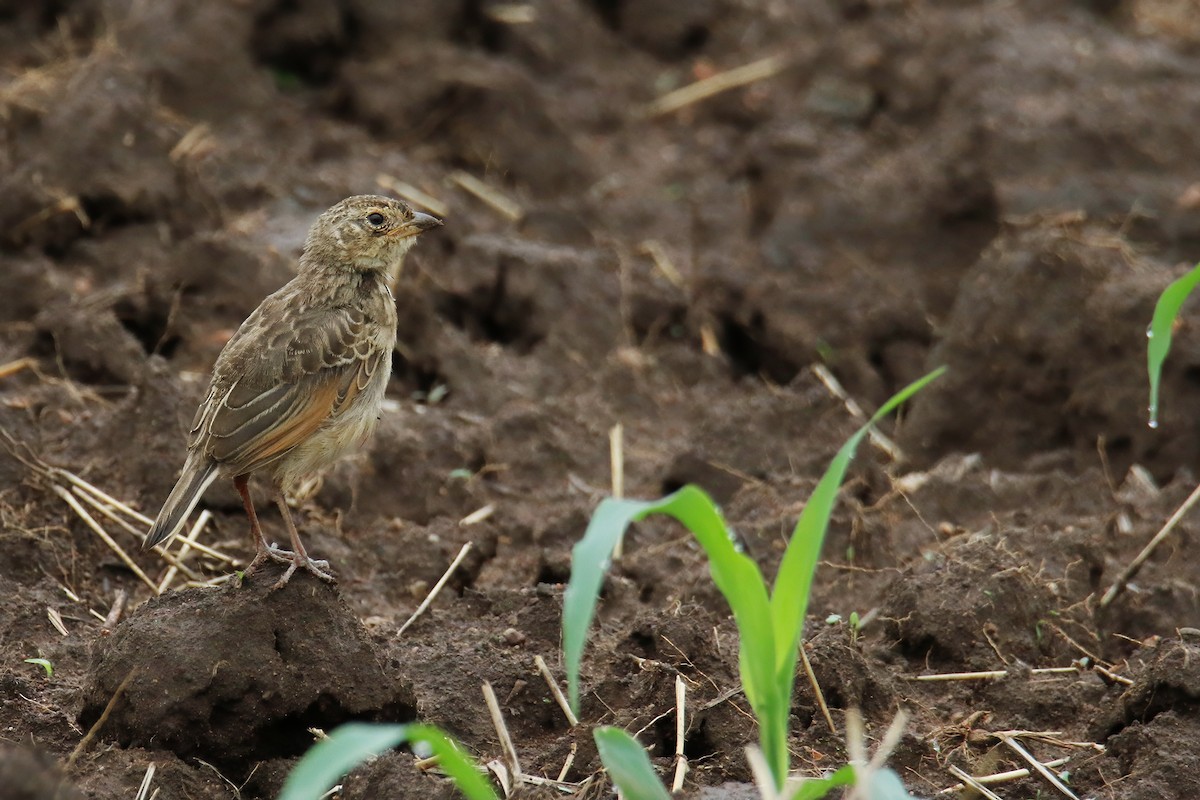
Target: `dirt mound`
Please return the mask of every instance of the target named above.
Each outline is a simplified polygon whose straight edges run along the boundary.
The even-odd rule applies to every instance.
[[[111,701],[113,707],[102,734],[124,746],[166,749],[182,757],[199,757],[245,779],[255,761],[298,756],[312,744],[308,728],[330,729],[349,719],[404,721],[414,718],[413,698],[404,678],[381,662],[378,649],[332,588],[305,578],[271,592],[272,576],[264,573],[238,586],[172,594],[146,604],[98,645],[85,692],[80,724],[91,727]]]

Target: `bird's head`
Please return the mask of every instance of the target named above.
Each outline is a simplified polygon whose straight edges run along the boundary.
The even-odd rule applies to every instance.
[[[420,233],[443,225],[440,219],[415,210],[405,202],[381,196],[363,195],[347,198],[334,205],[320,216],[309,231],[301,260],[302,267],[315,266],[349,269],[360,272],[375,271],[389,271],[397,267]]]

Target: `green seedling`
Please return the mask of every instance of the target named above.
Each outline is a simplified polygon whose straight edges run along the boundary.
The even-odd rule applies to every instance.
[[[47,677],[52,677],[54,669],[52,664],[49,660],[42,658],[29,658],[24,659],[24,663],[32,664],[42,667]]]
[[[468,800],[499,800],[491,786],[471,760],[460,751],[445,734],[435,727],[421,724],[390,724],[346,723],[336,729],[325,739],[317,743],[301,758],[287,778],[278,800],[319,800],[348,772],[361,763],[402,743],[421,744],[439,758],[440,766]]]
[[[670,794],[659,780],[646,752],[632,736],[620,728],[603,726],[595,729],[592,734],[600,756],[613,782],[626,800],[670,800]]]
[[[656,513],[674,517],[694,534],[709,559],[712,578],[731,608],[739,634],[739,668],[744,690],[759,724],[761,750],[768,768],[773,792],[783,788],[789,768],[788,721],[799,647],[812,582],[827,526],[843,478],[857,447],[872,425],[943,373],[943,367],[912,383],[894,396],[838,451],[797,522],[770,593],[758,565],[738,549],[718,508],[701,489],[689,485],[656,502],[608,498],[598,506],[581,541],[573,548],[571,577],[564,596],[563,641],[570,705],[579,714],[579,675],[583,651],[601,587],[614,548],[630,524]]]
[[[1200,282],[1200,263],[1189,272],[1169,285],[1162,293],[1157,302],[1151,323],[1147,330],[1147,361],[1150,393],[1149,404],[1149,425],[1153,428],[1158,428],[1159,392],[1162,367],[1170,350],[1174,325],[1183,304]]]

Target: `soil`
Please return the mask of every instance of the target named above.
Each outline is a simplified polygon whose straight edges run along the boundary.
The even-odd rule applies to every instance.
[[[525,773],[606,787],[589,731],[599,723],[635,731],[665,775],[673,763],[676,675],[688,685],[685,797],[751,797],[743,749],[757,734],[738,680],[735,628],[694,541],[672,523],[639,523],[612,571],[584,662],[581,725],[570,727],[533,663],[541,655],[562,681],[559,624],[570,551],[610,484],[609,429],[623,425],[626,494],[647,498],[696,482],[717,498],[747,551],[772,575],[798,513],[832,455],[859,423],[809,367],[822,362],[867,410],[938,364],[950,371],[884,426],[896,453],[865,444],[840,495],[817,576],[804,647],[837,731],[830,731],[808,678],[798,677],[790,735],[795,768],[810,776],[846,763],[846,712],[860,708],[873,747],[901,708],[912,715],[889,763],[918,797],[955,785],[950,764],[979,776],[1025,766],[997,733],[1018,730],[1039,759],[1060,758],[1079,797],[1140,799],[1200,797],[1200,592],[1189,546],[1200,530],[1186,517],[1109,607],[1099,598],[1193,488],[1200,454],[1200,311],[1185,310],[1164,379],[1162,426],[1146,426],[1145,331],[1157,296],[1200,252],[1199,28],[1189,0],[774,0],[290,1],[74,0],[48,4],[0,2],[0,355],[0,627],[0,795],[6,798],[134,798],[150,765],[159,798],[271,798],[314,734],[348,720],[426,721],[444,727],[484,762],[503,756],[480,687],[494,686]],[[217,353],[242,319],[289,276],[308,224],[344,195],[396,190],[403,181],[443,202],[447,224],[413,250],[395,291],[401,320],[388,406],[370,446],[327,472],[296,500],[305,543],[339,575],[335,589],[302,575],[274,594],[271,574],[154,594],[61,497],[65,469],[153,516],[182,464],[186,429]],[[353,770],[341,798],[452,797],[454,790],[401,749]],[[776,54],[786,57],[779,73],[657,117],[647,105],[672,88]],[[252,551],[237,494],[218,484],[203,502],[213,516],[200,541],[244,562]],[[113,521],[97,518],[155,584],[169,567]],[[520,209],[504,215],[453,180],[459,170],[486,181]],[[424,615],[399,632],[465,543],[473,547]],[[232,574],[231,565],[193,552],[186,562],[200,582]],[[1057,795],[1036,776],[995,788],[1005,798]],[[916,675],[991,670],[1004,678],[915,682]],[[283,539],[282,521],[263,503],[269,536]]]

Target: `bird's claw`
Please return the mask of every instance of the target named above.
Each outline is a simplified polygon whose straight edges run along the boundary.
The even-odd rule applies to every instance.
[[[286,585],[297,570],[302,569],[320,579],[329,583],[336,583],[336,579],[329,571],[329,561],[321,559],[312,559],[304,553],[284,549],[274,544],[259,549],[253,560],[244,572],[244,576],[249,576],[268,561],[284,564],[288,567],[280,578],[272,587],[272,591],[280,589]]]

